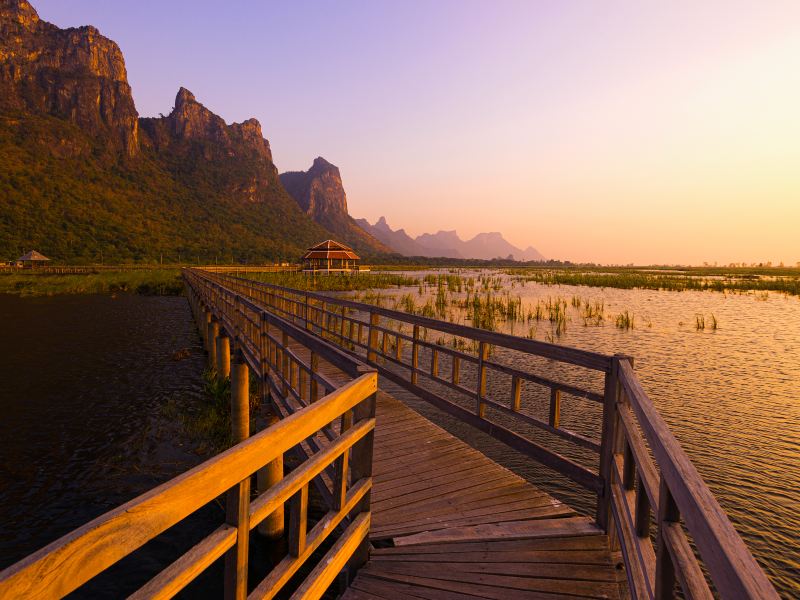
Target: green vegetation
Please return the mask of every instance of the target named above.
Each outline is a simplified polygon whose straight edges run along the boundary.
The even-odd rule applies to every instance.
[[[518,283],[533,282],[549,285],[568,285],[626,289],[646,289],[680,291],[692,290],[733,291],[737,292],[752,291],[774,291],[792,295],[800,295],[800,269],[782,268],[758,268],[752,269],[734,268],[727,270],[716,268],[690,268],[669,272],[665,269],[646,269],[593,267],[564,270],[555,270],[534,268],[528,269],[511,269],[504,271]]]
[[[618,314],[615,320],[615,324],[617,328],[625,330],[632,329],[635,327],[635,315],[627,310],[622,313]]]
[[[100,134],[91,135],[65,120],[47,116],[4,113],[0,118],[0,198],[4,199],[0,219],[0,260],[11,260],[34,248],[59,263],[78,264],[135,262],[144,264],[173,263],[251,263],[282,260],[296,261],[307,247],[331,235],[303,214],[265,163],[249,155],[220,156],[210,142],[182,142],[161,154],[146,142],[146,132],[139,130],[143,141],[141,155],[131,159],[113,152],[114,143]],[[257,183],[261,200],[250,201],[240,187],[244,181]]]
[[[79,274],[60,274],[38,273],[34,270],[5,272],[0,271],[0,293],[18,294],[22,296],[46,296],[68,294],[92,294],[122,292],[127,292],[145,295],[179,295],[184,291],[179,269],[138,269],[136,270],[100,271],[95,273]]]
[[[215,372],[207,370],[203,372],[204,392],[204,402],[187,407],[173,400],[164,405],[162,412],[166,418],[180,422],[190,441],[196,445],[195,452],[204,455],[215,455],[232,446],[232,429],[230,413],[230,378],[218,378]],[[251,392],[250,399],[251,431],[255,431],[255,416],[260,406],[260,399],[257,393]],[[250,390],[258,390],[257,382],[251,379]]]
[[[298,272],[292,272],[262,273],[252,272],[242,274],[247,278],[276,285],[307,291],[348,291],[382,289],[417,285],[419,281],[416,277],[393,273],[374,273],[368,272],[346,275],[315,275]]]

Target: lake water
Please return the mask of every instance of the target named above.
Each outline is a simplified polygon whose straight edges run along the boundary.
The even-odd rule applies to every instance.
[[[0,294],[0,318],[3,322],[0,403],[0,569],[13,563],[64,534],[204,460],[182,441],[179,427],[162,416],[162,409],[170,400],[185,406],[201,401],[204,358],[185,298],[128,296],[70,296],[25,299]],[[184,524],[176,527],[80,589],[78,597],[124,597],[176,558],[178,549],[187,548],[222,520],[222,510],[207,506]],[[188,348],[188,358],[173,360],[173,352]],[[209,577],[204,584],[213,586],[218,577]]]
[[[502,291],[521,298],[524,311],[557,296],[567,301],[567,327],[559,337],[548,320],[501,325],[500,330],[606,354],[622,353],[634,356],[636,371],[648,393],[749,547],[783,595],[800,597],[800,298],[776,294],[724,294],[719,292],[630,290],[522,283],[498,274],[504,281]],[[391,391],[494,458],[579,509],[591,512],[593,505],[587,496],[575,492],[575,486],[489,438],[451,420],[395,387]],[[580,311],[572,306],[572,297],[604,304],[605,318],[600,326],[584,325]],[[570,427],[596,436],[600,413],[595,409],[564,417]],[[414,287],[380,293],[387,296],[415,295],[418,307],[435,294],[435,288],[420,291]],[[626,311],[634,315],[634,328],[621,330],[614,324],[617,315]],[[696,316],[703,315],[707,329],[697,330]],[[710,327],[712,313],[718,322],[716,331]],[[478,277],[476,273],[464,272],[464,276]]]

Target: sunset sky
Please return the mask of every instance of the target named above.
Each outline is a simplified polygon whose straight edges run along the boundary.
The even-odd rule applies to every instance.
[[[259,118],[280,171],[306,169],[318,154],[341,167],[351,215],[373,221],[384,214],[392,226],[414,234],[454,228],[464,239],[482,231],[501,231],[514,245],[535,247],[548,257],[608,263],[800,262],[800,2],[671,2],[439,1],[289,2],[177,0],[162,1],[32,0],[41,17],[63,27],[91,24],[121,45],[139,114],[149,116],[170,112],[179,85],[189,88],[201,102],[230,122]]]

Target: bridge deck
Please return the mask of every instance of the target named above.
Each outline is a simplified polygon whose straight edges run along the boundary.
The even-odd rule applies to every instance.
[[[588,519],[480,453],[383,391],[378,393],[373,465],[372,520],[370,538],[375,546],[368,564],[361,569],[344,596],[344,600],[413,598],[432,599],[487,598],[501,600],[571,597],[618,598],[625,575],[610,554],[607,537]],[[323,360],[319,370],[332,381],[344,381],[345,376]],[[292,350],[301,356],[309,351],[293,344]]]

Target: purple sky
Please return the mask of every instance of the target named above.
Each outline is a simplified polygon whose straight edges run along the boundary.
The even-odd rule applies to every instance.
[[[582,2],[438,1],[291,2],[176,0],[161,1],[33,0],[41,17],[63,27],[92,24],[122,47],[138,111],[145,117],[170,112],[178,87],[188,87],[201,102],[230,122],[258,117],[280,170],[306,169],[318,154],[341,167],[352,215],[374,220],[381,215],[413,234],[454,228],[464,237],[497,229],[518,246],[533,245],[549,257],[619,263],[699,263],[703,261],[800,261],[800,2]]]

